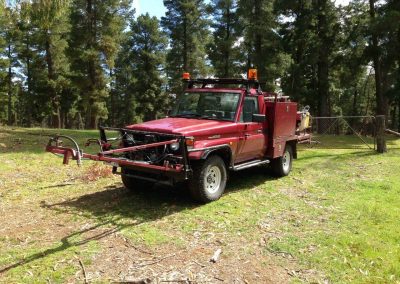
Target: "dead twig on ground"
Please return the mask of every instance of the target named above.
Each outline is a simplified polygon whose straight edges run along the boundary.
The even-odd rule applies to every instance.
[[[192,262],[198,265],[203,268],[207,266],[205,265],[200,263],[194,260]]]
[[[215,279],[220,281],[223,282],[224,282],[224,279],[220,278],[216,276],[214,276]]]
[[[181,279],[174,279],[172,280],[163,280],[159,282],[164,283],[188,283],[186,284],[197,283],[190,280],[186,279],[187,280]]]
[[[168,258],[170,258],[176,256],[176,253],[175,253],[168,255],[153,261],[146,263],[145,263],[138,265],[135,267],[133,268],[140,268],[146,266],[152,265],[160,262]]]
[[[87,276],[85,267],[82,261],[78,256],[77,258],[78,260],[83,272],[84,279],[84,283],[87,284],[88,284]]]
[[[128,247],[131,247],[138,251],[149,255],[153,255],[153,253],[142,249],[132,244],[128,239],[124,238],[122,239],[124,240],[126,244],[124,244]]]

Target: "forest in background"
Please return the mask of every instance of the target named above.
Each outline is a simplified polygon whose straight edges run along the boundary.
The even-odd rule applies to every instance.
[[[24,0],[10,1],[0,0],[0,124],[62,128],[95,128],[99,125],[120,126],[162,117],[173,104],[175,98],[183,89],[181,78],[182,72],[190,72],[193,77],[241,77],[249,67],[257,67],[263,90],[282,92],[290,96],[301,105],[310,105],[313,115],[324,116],[385,114],[392,129],[400,129],[400,0],[354,0],[345,6],[336,6],[333,0],[163,0],[167,11],[161,19],[147,15],[136,15],[131,0]]]

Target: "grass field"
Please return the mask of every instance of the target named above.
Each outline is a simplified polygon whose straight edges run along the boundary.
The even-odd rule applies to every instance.
[[[266,168],[248,169],[231,176],[227,192],[219,201],[204,205],[195,204],[183,193],[176,190],[157,186],[137,194],[130,193],[123,188],[119,178],[111,175],[109,167],[86,161],[80,169],[73,163],[64,167],[60,158],[44,152],[44,146],[53,130],[0,128],[0,283],[52,283],[81,282],[101,283],[150,279],[156,281],[174,283],[283,283],[291,282],[342,283],[400,283],[400,141],[391,140],[388,153],[379,155],[367,149],[329,149],[301,147],[290,176],[275,180]],[[86,138],[97,138],[97,131],[76,131],[64,130],[60,132],[77,138],[81,143]],[[356,140],[345,137],[331,137],[331,144],[337,139],[356,147]],[[219,247],[223,251],[217,264],[208,261]]]

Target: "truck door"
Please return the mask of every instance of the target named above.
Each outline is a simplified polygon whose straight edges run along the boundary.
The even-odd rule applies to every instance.
[[[263,130],[263,123],[257,122],[252,122],[252,116],[259,113],[259,105],[257,96],[246,96],[244,99],[243,105],[238,124],[240,134],[239,141],[235,163],[242,162],[249,160],[262,158],[264,155],[266,143],[266,139],[265,134]]]

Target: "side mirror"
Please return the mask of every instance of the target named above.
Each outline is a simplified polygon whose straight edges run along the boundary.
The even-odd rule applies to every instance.
[[[266,121],[266,115],[262,114],[253,114],[252,117],[252,122],[258,122],[262,123]]]

